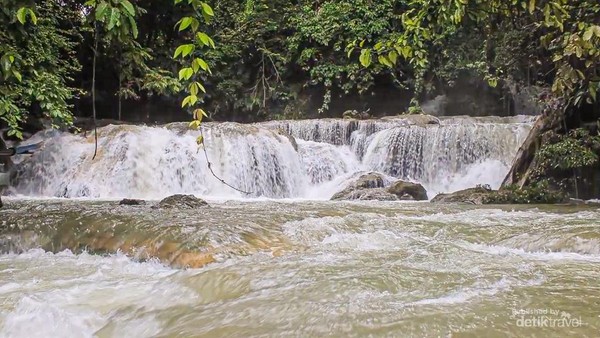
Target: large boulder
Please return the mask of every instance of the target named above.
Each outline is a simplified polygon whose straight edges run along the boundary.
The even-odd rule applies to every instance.
[[[341,191],[335,194],[331,199],[334,200],[344,200],[346,196],[348,196],[354,192],[358,190],[371,189],[380,188],[384,188],[385,180],[382,174],[374,172],[368,172],[370,173],[365,173],[356,178],[354,181],[347,185],[347,187]]]
[[[463,190],[448,194],[440,194],[434,197],[431,201],[433,203],[466,203],[480,205],[489,203],[489,200],[494,193],[495,192],[487,187],[478,186],[478,187]]]
[[[185,195],[179,194],[177,195],[170,196],[160,201],[157,205],[153,206],[153,208],[164,209],[194,209],[208,206],[208,203],[205,201],[192,195]]]
[[[420,201],[424,200],[428,200],[427,190],[420,184],[398,180],[391,185],[387,190],[391,194],[395,195],[401,199],[410,199]]]

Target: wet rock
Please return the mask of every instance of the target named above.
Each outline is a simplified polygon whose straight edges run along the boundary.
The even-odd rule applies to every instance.
[[[332,200],[366,200],[389,201],[395,201],[399,200],[398,196],[390,193],[384,188],[375,188],[373,189],[361,189],[347,192],[346,194],[336,194]]]
[[[290,134],[285,130],[281,128],[278,128],[276,131],[277,134],[285,137],[288,139],[294,149],[294,150],[298,151],[298,145],[296,139]]]
[[[397,196],[402,200],[418,200],[416,201],[428,200],[427,192],[422,185],[417,183],[407,182],[399,180],[393,183],[387,190],[388,192]]]
[[[119,202],[119,205],[131,205],[129,206],[145,205],[146,203],[146,201],[137,199],[124,199]]]
[[[370,172],[361,175],[352,182],[344,189],[333,196],[330,200],[341,200],[348,199],[347,196],[349,196],[356,191],[361,190],[367,189],[384,188],[385,182],[383,175],[375,172]],[[356,199],[355,197],[350,199]]]
[[[494,191],[486,187],[477,187],[463,190],[448,194],[440,194],[434,197],[431,201],[433,203],[466,203],[479,205],[488,203],[488,199],[493,195]]]
[[[359,112],[356,110],[348,110],[344,112],[342,116],[343,116],[344,119],[357,119],[359,116]]]
[[[429,115],[423,114],[416,114],[414,115],[409,115],[406,117],[410,124],[422,126],[427,125],[439,125],[440,121],[437,117]]]
[[[166,209],[194,209],[208,206],[208,203],[205,201],[192,195],[185,195],[180,194],[176,195],[170,196],[162,200],[156,205],[151,208]]]
[[[400,114],[402,115],[390,116],[383,117],[379,120],[388,121],[403,121],[407,125],[427,126],[428,125],[439,125],[441,121],[437,117],[425,114]]]
[[[358,112],[357,110],[348,110],[343,113],[343,119],[354,119],[365,120],[370,119],[372,118],[370,114],[369,113],[370,109],[362,112]]]

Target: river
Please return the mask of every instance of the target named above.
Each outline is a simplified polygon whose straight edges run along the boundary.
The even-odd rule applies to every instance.
[[[358,123],[339,120],[276,122],[254,125],[217,124],[206,127],[207,150],[216,172],[237,186],[252,192],[248,197],[218,184],[207,173],[205,159],[193,144],[196,134],[176,125],[161,127],[110,126],[100,130],[101,153],[92,161],[92,138],[47,132],[35,137],[47,139],[44,150],[30,158],[19,159],[19,180],[12,188],[0,215],[0,337],[279,337],[283,336],[416,337],[597,337],[600,331],[600,210],[590,206],[480,206],[418,202],[335,202],[326,200],[358,172],[376,170],[390,177],[422,181],[431,196],[480,183],[498,186],[532,121],[522,117],[507,121],[464,118],[423,126],[387,121]],[[211,207],[194,210],[153,209],[155,201],[172,193],[194,193],[207,199]],[[118,206],[119,197],[144,197],[149,203],[141,206]],[[295,137],[297,151],[288,135]]]
[[[12,247],[12,253],[0,256],[0,335],[8,337],[117,337],[125,335],[138,337],[356,336],[473,336],[596,337],[600,329],[600,268],[600,211],[585,207],[485,207],[388,202],[295,202],[289,201],[213,202],[210,209],[181,211],[154,210],[147,206],[116,206],[117,202],[45,201],[9,200],[11,207],[1,225],[10,229],[2,239],[4,247]],[[525,327],[519,319],[559,319],[570,317],[565,327]],[[211,263],[201,268],[179,269],[176,264],[203,263],[209,255]]]

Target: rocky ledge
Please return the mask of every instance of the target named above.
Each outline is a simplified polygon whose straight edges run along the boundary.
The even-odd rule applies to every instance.
[[[448,194],[439,194],[430,201],[433,203],[465,203],[478,205],[489,204],[560,204],[569,203],[569,200],[565,194],[559,191],[552,190],[545,186],[538,186],[521,189],[511,188],[506,188],[498,190],[494,190],[487,186],[478,186],[476,187],[467,189]]]

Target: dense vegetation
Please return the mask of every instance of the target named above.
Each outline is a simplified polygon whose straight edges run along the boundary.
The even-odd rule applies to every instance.
[[[469,87],[488,93],[509,113],[514,112],[516,97],[524,92],[551,108],[598,114],[598,106],[594,104],[600,85],[600,3],[593,0],[499,0],[487,1],[447,0],[343,0],[339,1],[215,0],[209,4],[194,0],[100,0],[96,1],[56,0],[31,1],[3,0],[0,22],[3,28],[0,34],[0,114],[2,121],[16,133],[29,116],[50,118],[56,123],[70,123],[73,115],[92,116],[94,102],[98,107],[98,117],[149,121],[187,118],[184,112],[207,115],[214,119],[239,121],[341,115],[345,109],[371,110],[376,114],[394,114],[420,111],[419,103],[441,94],[451,94]],[[186,110],[181,110],[181,101],[187,99]],[[201,105],[205,111],[198,111],[194,105]]]

